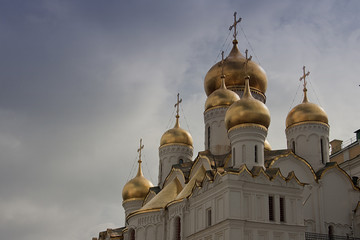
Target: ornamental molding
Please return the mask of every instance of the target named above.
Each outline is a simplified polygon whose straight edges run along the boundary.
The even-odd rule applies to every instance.
[[[246,130],[251,130],[255,129],[267,132],[268,129],[265,127],[259,124],[249,123],[242,123],[244,124],[240,124],[233,127],[228,130],[229,135],[230,134],[235,131],[238,130],[243,130],[248,129]]]
[[[179,202],[172,205],[168,208],[169,218],[169,219],[179,216],[181,217],[183,212],[183,210],[186,204],[182,201],[183,202]]]
[[[162,223],[163,221],[163,213],[161,212],[152,212],[138,218],[137,220],[138,224],[138,228],[140,226],[146,226],[150,224],[155,224]]]
[[[166,154],[172,153],[176,153],[176,154],[180,153],[183,154],[190,155],[190,158],[193,154],[193,149],[186,145],[167,145],[169,146],[165,146],[159,149],[159,153],[160,157],[161,157]]]
[[[291,126],[286,129],[286,134],[292,134],[297,133],[299,132],[304,133],[304,131],[315,131],[313,130],[329,132],[329,125],[323,123],[315,122],[306,122],[304,123],[299,123]]]
[[[225,118],[226,110],[227,112],[228,107],[216,107],[218,108],[213,108],[205,111],[204,114],[204,119],[205,123],[206,123],[211,120],[215,118]]]

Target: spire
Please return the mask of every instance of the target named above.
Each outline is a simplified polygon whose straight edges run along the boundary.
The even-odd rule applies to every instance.
[[[138,167],[138,171],[137,176],[143,176],[142,170],[141,167],[142,160],[141,159],[141,151],[144,147],[144,145],[142,143],[142,139],[140,139],[140,146],[138,150],[137,150],[139,154],[139,158],[138,162],[139,166]]]
[[[301,81],[304,80],[303,87],[304,96],[303,103],[308,102],[307,95],[307,91],[306,84],[307,86],[306,77],[309,76],[310,72],[308,71],[306,74],[305,67],[304,65],[303,67],[303,73],[302,78],[301,76],[299,80]]]
[[[222,57],[221,64],[221,78],[224,77],[225,77],[224,72],[224,61],[225,63],[224,56],[224,51],[221,52]]]
[[[179,113],[179,108],[180,104],[182,101],[183,100],[179,98],[179,92],[177,95],[177,103],[173,106],[177,108],[176,113],[177,111],[176,118],[175,128],[179,128],[180,127],[179,122],[179,116],[180,118]]]
[[[249,83],[250,78],[251,77],[247,76],[245,78],[245,87],[242,99],[245,98],[253,98],[252,94],[251,93]]]
[[[248,58],[248,49],[246,49],[245,52],[245,73],[246,77],[250,77],[249,78],[251,77],[247,76],[247,70],[248,62],[251,61],[252,57],[251,54]]]
[[[229,29],[231,31],[233,27],[234,29],[233,37],[234,37],[233,43],[234,45],[238,43],[237,38],[236,40],[237,34],[238,33],[236,29],[237,24],[241,22],[242,18],[236,19],[236,14],[238,13],[234,12],[234,21],[233,25],[230,26]]]
[[[224,51],[221,52],[222,57],[221,64],[221,84],[220,89],[226,89],[225,81],[224,68],[224,62],[225,64],[224,55]]]
[[[245,86],[244,91],[243,98],[253,98],[253,97],[250,90],[249,81],[250,81],[250,77],[251,76],[247,75],[247,67],[249,60],[250,62],[252,58],[251,54],[248,58],[248,51],[246,48],[245,55]]]

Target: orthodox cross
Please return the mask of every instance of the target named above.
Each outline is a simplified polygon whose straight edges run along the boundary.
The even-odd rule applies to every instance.
[[[250,62],[252,58],[251,54],[248,58],[248,49],[246,49],[245,52],[245,74],[247,74],[247,67],[249,60]]]
[[[306,83],[307,85],[306,79],[307,75],[308,77],[310,73],[309,70],[306,74],[305,67],[304,65],[303,67],[303,76],[299,79],[300,81],[304,80],[304,85],[303,83],[304,89],[305,91],[306,87]]]
[[[221,76],[225,75],[224,74],[224,51],[221,52],[222,58],[221,62],[222,68]]]
[[[234,28],[234,32],[233,34],[234,40],[236,40],[237,32],[236,27],[238,23],[241,23],[239,22],[243,19],[241,18],[240,17],[237,21],[236,16],[236,14],[238,13],[234,12],[234,21],[233,25],[230,26],[229,29],[231,32],[232,28]]]
[[[142,143],[142,139],[140,139],[140,146],[138,150],[137,150],[139,154],[139,158],[138,162],[141,163],[141,151],[144,147],[144,145]]]
[[[179,118],[179,106],[182,101],[183,100],[179,98],[179,92],[177,95],[177,103],[173,106],[177,108],[177,113],[176,118]]]

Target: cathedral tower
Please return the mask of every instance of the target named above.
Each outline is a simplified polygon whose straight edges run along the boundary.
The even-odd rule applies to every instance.
[[[174,105],[177,109],[176,121],[175,126],[171,129],[167,130],[162,136],[160,141],[159,154],[160,163],[159,164],[159,178],[158,176],[159,186],[162,188],[166,178],[170,172],[173,165],[179,164],[187,162],[191,162],[193,154],[193,141],[192,137],[190,133],[180,127],[179,120],[179,106],[182,100],[183,99],[179,99],[179,93],[177,96],[177,103]]]
[[[139,154],[138,167],[138,171],[136,177],[127,182],[124,187],[122,193],[123,200],[123,204],[122,204],[125,210],[125,214],[127,217],[130,213],[135,211],[141,208],[144,200],[148,193],[150,188],[154,186],[153,185],[149,180],[144,177],[142,172],[141,165],[142,162],[141,157],[141,150],[143,149],[142,140],[140,140],[140,147],[138,150]]]
[[[288,149],[292,149],[293,152],[299,156],[307,160],[316,171],[323,167],[329,160],[329,131],[328,118],[326,112],[319,106],[313,103],[309,102],[307,97],[306,78],[310,73],[310,72],[305,73],[305,65],[303,68],[303,76],[299,79],[304,81],[304,86],[303,90],[304,94],[303,102],[292,109],[288,114],[286,120],[286,136]]]
[[[227,110],[232,104],[240,99],[238,95],[234,92],[226,88],[225,83],[225,76],[222,71],[221,80],[221,84],[220,88],[211,93],[208,97],[205,103],[204,119],[205,125],[205,150],[209,150],[213,155],[221,155],[229,153],[231,150],[230,143],[224,121],[226,112]],[[224,58],[223,56],[224,52],[222,52],[222,70],[224,65]]]
[[[251,80],[250,85],[250,89],[254,98],[255,98],[265,103],[266,99],[265,94],[267,87],[267,77],[265,72],[261,66],[253,62],[248,62],[244,56],[240,52],[237,46],[238,42],[236,38],[237,36],[237,32],[236,28],[241,19],[236,19],[236,14],[234,14],[234,23],[230,26],[230,30],[234,29],[233,37],[234,37],[233,43],[233,47],[231,51],[224,61],[219,62],[210,68],[205,77],[204,85],[205,91],[208,96],[217,89],[221,87],[221,79],[219,78],[222,74],[222,72],[226,72],[226,77],[225,84],[228,89],[233,91],[237,93],[240,97],[243,95],[245,86],[245,77],[249,76]]]
[[[246,77],[245,82],[245,88],[243,96],[240,100],[234,103],[228,110],[225,117],[225,124],[228,131],[228,135],[231,143],[232,151],[232,162],[231,166],[237,168],[244,164],[250,169],[254,166],[264,166],[264,144],[270,122],[270,114],[268,108],[260,101],[255,99],[250,92],[249,77]]]

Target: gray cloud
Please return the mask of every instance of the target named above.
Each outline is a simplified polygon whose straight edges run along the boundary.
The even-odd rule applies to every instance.
[[[304,1],[296,3],[292,1],[257,1],[253,3],[246,1],[184,1],[171,3],[167,1],[106,1],[37,1],[25,2],[5,0],[0,11],[0,230],[3,239],[87,239],[108,227],[118,227],[124,224],[121,193],[123,185],[135,172],[128,173],[134,165],[139,138],[144,138],[144,174],[156,184],[158,164],[157,150],[162,133],[173,124],[173,106],[179,91],[183,99],[181,124],[186,130],[189,126],[195,142],[195,152],[203,149],[203,105],[206,99],[203,87],[203,78],[215,61],[226,38],[234,9],[243,19],[242,26],[251,45],[239,30],[239,48],[243,51],[248,47],[255,61],[259,61],[268,74],[269,83],[267,102],[272,118],[268,139],[274,148],[286,147],[284,131],[285,119],[290,107],[301,102],[301,86],[296,96],[303,64],[311,71],[309,89],[310,100],[321,105],[329,115],[331,127],[331,138],[348,139],[358,127],[356,119],[360,118],[358,103],[360,70],[357,66],[359,59],[360,33],[358,12],[360,5],[357,1]],[[225,48],[231,43],[228,38]]]

